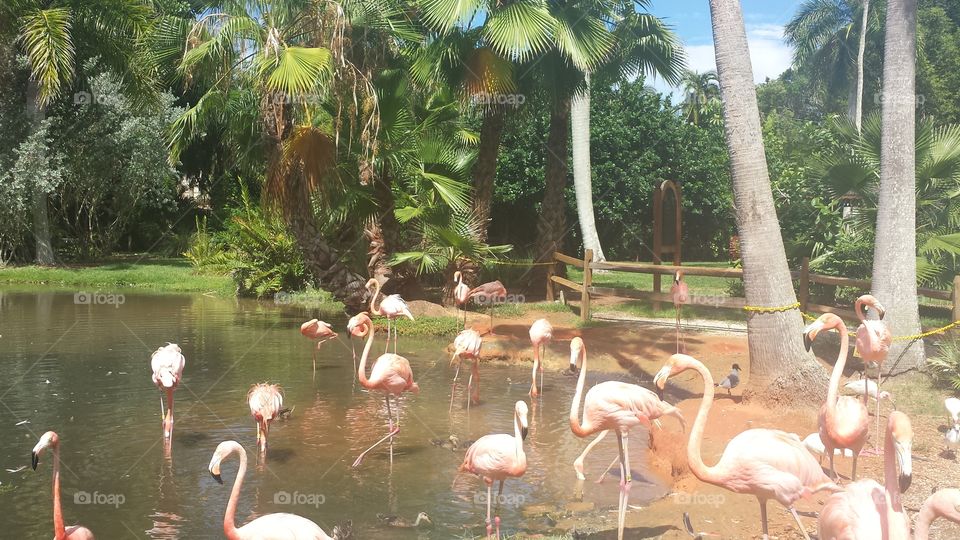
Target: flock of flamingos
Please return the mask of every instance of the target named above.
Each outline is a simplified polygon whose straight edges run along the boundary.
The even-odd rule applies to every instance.
[[[756,496],[760,506],[763,538],[768,538],[766,501],[774,499],[792,513],[804,538],[810,539],[793,505],[796,501],[822,491],[831,493],[818,515],[820,540],[910,539],[911,521],[902,505],[901,494],[910,485],[912,433],[909,417],[897,410],[889,414],[884,441],[884,483],[857,479],[857,459],[867,442],[869,423],[866,398],[890,399],[872,380],[854,381],[853,386],[863,397],[840,396],[840,384],[847,357],[849,337],[845,323],[834,314],[825,314],[803,330],[807,348],[822,331],[835,330],[840,334],[840,352],[831,376],[827,398],[818,415],[819,430],[804,441],[794,434],[772,429],[748,429],[730,440],[716,465],[705,465],[700,449],[716,386],[729,389],[738,385],[739,366],[719,385],[701,361],[681,352],[680,310],[689,295],[680,273],[675,274],[672,290],[677,311],[677,351],[654,377],[656,392],[637,385],[614,381],[598,382],[583,395],[587,368],[586,343],[578,336],[570,341],[570,371],[579,373],[569,415],[570,430],[579,438],[597,435],[573,464],[577,476],[583,480],[583,462],[589,451],[612,430],[617,437],[620,469],[618,521],[618,538],[622,540],[631,478],[627,435],[636,426],[659,427],[661,416],[675,416],[684,431],[686,426],[680,411],[660,398],[668,378],[692,369],[703,379],[703,396],[685,449],[690,470],[698,479],[736,493]],[[397,337],[393,318],[414,317],[399,295],[385,296],[377,306],[381,285],[372,279],[366,284],[371,293],[370,311],[353,316],[346,327],[350,336],[366,340],[356,371],[362,387],[384,394],[388,418],[388,434],[358,456],[353,466],[358,467],[366,455],[382,443],[393,440],[400,430],[399,397],[406,392],[419,393],[409,361],[396,353]],[[513,434],[489,434],[478,439],[468,448],[458,472],[479,475],[487,485],[486,535],[500,537],[500,516],[491,517],[491,489],[496,480],[502,494],[505,479],[522,477],[528,468],[523,444],[528,432],[528,405],[522,400],[514,404]],[[208,469],[219,483],[221,462],[236,453],[241,461],[222,524],[227,539],[297,540],[330,538],[315,522],[287,512],[264,515],[238,528],[234,517],[247,461],[246,451],[236,441],[224,441],[216,448]],[[880,367],[891,345],[891,334],[883,322],[884,308],[873,296],[858,297],[854,308],[861,323],[856,332],[856,347],[865,362]],[[177,344],[168,344],[152,354],[153,382],[166,394],[167,404],[162,426],[165,440],[173,436],[173,393],[182,377],[185,361]],[[55,540],[93,539],[93,532],[80,525],[65,527],[59,500],[59,438],[53,431],[45,433],[32,451],[32,465],[35,470],[44,449],[53,452],[53,492]],[[258,451],[266,452],[270,424],[281,413],[282,393],[276,384],[256,384],[246,397],[257,428]],[[960,524],[960,489],[942,489],[925,500],[911,538],[926,539],[931,522],[940,516]],[[452,362],[457,361],[451,404],[463,358],[473,361],[467,388],[467,404],[479,402],[480,332],[466,328],[456,337]],[[553,333],[550,323],[542,318],[533,323],[529,333],[534,352],[529,395],[535,400],[543,391],[542,354]],[[507,295],[499,281],[468,289],[458,272],[454,298],[461,307],[471,300],[492,302]],[[386,351],[375,360],[369,377],[366,369],[375,334],[371,314],[388,318]],[[331,325],[315,319],[301,325],[301,333],[319,345],[337,336]],[[840,454],[852,457],[852,481],[841,487],[833,457]],[[956,426],[946,434],[960,442],[960,400],[950,398],[946,404]],[[820,467],[824,455],[829,458],[829,472]],[[388,352],[393,331],[394,353]],[[398,399],[391,408],[391,396]]]

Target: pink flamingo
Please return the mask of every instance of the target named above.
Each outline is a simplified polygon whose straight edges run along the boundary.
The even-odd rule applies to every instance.
[[[480,351],[482,344],[482,338],[478,332],[472,329],[465,329],[459,333],[454,342],[454,353],[451,359],[451,366],[455,360],[458,360],[451,393],[451,410],[453,402],[459,373],[463,358],[467,358],[472,360],[472,367],[471,374],[468,380],[467,394],[470,394],[475,379],[476,386],[468,401],[468,407],[470,402],[479,403],[479,371]]]
[[[315,319],[311,319],[301,325],[300,330],[301,334],[311,340],[316,341],[316,347],[313,348],[313,371],[316,372],[316,366],[317,354],[320,348],[321,344],[329,340],[337,337],[337,333],[333,331],[332,326],[328,323]]]
[[[80,525],[73,525],[65,528],[60,501],[60,475],[59,436],[51,430],[42,435],[39,441],[32,450],[31,459],[32,468],[36,471],[42,451],[51,447],[53,454],[53,512],[55,540],[94,540],[94,535],[90,530]]]
[[[689,299],[688,288],[687,284],[682,279],[683,276],[682,271],[676,271],[674,278],[674,282],[671,287],[671,294],[676,313],[676,335],[677,353],[686,353],[686,349],[681,328],[681,312],[683,305],[687,303]]]
[[[359,467],[365,455],[387,439],[391,440],[391,461],[393,437],[400,431],[399,398],[403,392],[409,391],[418,394],[420,389],[413,377],[413,373],[408,360],[396,354],[385,353],[378,358],[374,364],[369,379],[366,375],[366,364],[374,338],[375,331],[371,320],[365,316],[358,316],[360,321],[357,327],[367,339],[358,368],[358,378],[361,385],[369,390],[380,391],[384,393],[387,408],[389,431],[387,435],[359,455],[352,467]],[[397,423],[393,423],[390,401],[390,395],[398,397],[397,410]]]
[[[960,523],[960,489],[952,488],[944,488],[929,496],[923,504],[921,508],[914,532],[914,540],[928,540],[930,524],[938,518],[943,517],[955,523]]]
[[[224,441],[219,444],[212,457],[208,470],[218,483],[223,484],[220,470],[222,462],[232,454],[239,454],[240,463],[224,516],[223,525],[224,534],[228,540],[255,540],[273,538],[332,540],[316,523],[298,515],[286,513],[274,513],[261,516],[238,528],[235,524],[235,515],[242,485],[247,466],[247,453],[240,444],[234,441]]]
[[[488,488],[486,525],[487,537],[491,536],[493,529],[491,518],[492,483],[499,480],[498,501],[502,493],[505,478],[524,476],[527,466],[526,457],[523,448],[523,442],[528,432],[528,409],[525,402],[517,401],[515,405],[514,426],[514,435],[502,434],[484,435],[470,446],[458,471],[474,474],[482,477]],[[496,538],[500,537],[500,516],[495,516]]]
[[[850,449],[853,454],[851,479],[856,480],[858,455],[865,444],[868,436],[869,426],[868,412],[863,402],[851,396],[839,396],[839,386],[847,358],[849,339],[846,327],[841,318],[833,314],[828,313],[823,315],[804,329],[804,341],[808,351],[820,331],[835,329],[840,333],[840,350],[830,378],[827,399],[821,408],[818,417],[820,438],[824,444],[826,454],[829,458],[831,472],[834,478],[838,478],[834,465],[834,449]]]
[[[269,427],[270,423],[278,416],[282,408],[283,398],[282,390],[278,384],[260,383],[252,386],[249,390],[247,396],[250,412],[257,424],[257,445],[261,452],[266,452]]]
[[[488,305],[488,312],[490,320],[489,325],[490,325],[489,332],[491,335],[495,335],[494,331],[493,316],[493,308],[495,303],[502,302],[508,294],[506,289],[501,282],[499,280],[482,284],[470,290],[468,294],[469,299],[473,299],[479,304],[484,304]]]
[[[366,321],[370,321],[369,314],[368,312],[361,312],[349,319],[347,326],[348,332],[350,336],[351,347],[354,364],[354,372],[357,368],[356,359],[356,353],[353,340],[354,337],[361,338],[363,337],[365,331],[363,326]]]
[[[910,536],[910,521],[902,505],[900,492],[906,490],[911,481],[912,470],[911,453],[913,434],[909,419],[903,413],[895,411],[889,415],[885,439],[884,460],[884,486],[869,478],[851,483],[846,489],[829,497],[819,515],[819,536],[824,539],[864,539],[907,540]],[[897,463],[900,469],[898,476]]]
[[[878,299],[869,294],[858,297],[855,303],[855,310],[860,323],[856,332],[856,349],[865,363],[875,365],[877,369],[877,388],[880,389],[882,365],[888,354],[892,341],[891,333],[888,327],[882,320],[885,314],[885,309]],[[878,446],[880,435],[880,405],[878,400],[876,407],[876,438],[875,451],[878,451]],[[865,310],[876,310],[878,317],[875,321],[866,319]],[[865,387],[863,402],[867,404],[868,394]]]
[[[581,438],[600,432],[598,436],[578,459],[580,465],[574,464],[578,477],[582,477],[582,460],[593,445],[604,438],[608,430],[616,431],[618,439],[621,472],[618,529],[618,539],[622,540],[628,495],[632,480],[628,451],[628,436],[630,429],[643,425],[650,429],[652,422],[664,414],[674,415],[684,426],[684,420],[679,410],[662,402],[655,393],[639,386],[616,381],[608,381],[597,384],[588,391],[584,400],[583,422],[580,421],[579,408],[584,389],[587,367],[586,349],[581,337],[575,337],[571,342],[570,369],[576,372],[578,359],[580,368],[575,394],[571,404],[569,420],[572,433]]]
[[[378,308],[374,303],[380,294],[381,286],[380,282],[372,278],[365,284],[368,290],[372,289],[370,301],[370,312],[375,315],[384,316],[388,319],[388,333],[386,343],[385,354],[389,347],[390,335],[391,327],[394,319],[401,316],[405,316],[411,320],[415,319],[404,300],[397,294],[385,296]],[[397,337],[396,329],[394,329],[394,354],[396,354],[397,348]]]
[[[465,328],[467,320],[466,305],[470,298],[470,288],[463,282],[462,273],[459,271],[455,271],[454,276],[454,281],[456,284],[454,291],[454,299],[459,311],[463,311],[464,323]],[[457,322],[459,323],[459,312]]]
[[[543,371],[542,360],[545,355],[546,349],[546,345],[552,340],[553,328],[551,324],[545,319],[538,319],[532,325],[529,330],[529,335],[533,348],[533,356],[532,379],[529,395],[536,398],[542,392],[543,386]],[[540,387],[538,392],[537,385],[537,376],[538,370],[540,375]]]
[[[161,391],[166,393],[167,401],[167,409],[162,424],[165,438],[171,437],[174,420],[173,415],[174,402],[173,393],[176,389],[182,377],[185,360],[178,345],[169,343],[167,345],[159,348],[151,354],[152,381]]]
[[[809,538],[793,506],[796,501],[822,490],[839,491],[839,487],[826,476],[814,457],[806,449],[796,435],[777,430],[754,428],[740,433],[728,443],[718,463],[711,467],[705,466],[701,454],[701,447],[708,415],[715,395],[714,379],[708,369],[699,361],[687,355],[675,353],[654,377],[655,384],[662,390],[668,378],[690,369],[696,370],[704,381],[703,398],[687,444],[687,457],[691,471],[700,480],[737,493],[754,495],[759,501],[764,540],[769,539],[766,506],[768,499],[775,499],[791,512],[805,538]]]

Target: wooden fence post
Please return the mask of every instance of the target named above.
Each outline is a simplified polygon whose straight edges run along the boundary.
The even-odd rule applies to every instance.
[[[551,302],[555,301],[554,287],[554,283],[552,279],[555,273],[556,269],[556,264],[552,264],[548,266],[546,277],[546,301]],[[555,263],[555,258],[551,255],[551,261]]]
[[[593,251],[587,248],[584,253],[583,281],[582,285],[583,289],[581,300],[581,320],[586,321],[590,320],[590,296],[589,289],[592,285],[592,270],[590,266],[593,261]]]
[[[960,320],[960,275],[954,277],[953,285],[952,298],[953,303],[952,316],[954,322]]]
[[[799,279],[799,297],[800,307],[803,312],[807,312],[809,301],[809,257],[803,257],[801,263],[801,267]]]

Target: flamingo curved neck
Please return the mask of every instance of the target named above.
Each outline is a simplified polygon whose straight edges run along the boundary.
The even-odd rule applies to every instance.
[[[379,306],[376,306],[376,301],[380,294],[381,289],[381,285],[379,281],[375,281],[374,290],[370,300],[370,310],[372,314],[379,315],[384,315],[380,310]]]
[[[514,424],[515,430],[515,445],[516,457],[518,461],[523,454],[523,442],[521,422],[519,415],[515,412]]]
[[[247,466],[247,459],[246,452],[238,445],[231,448],[230,452],[224,458],[233,453],[239,454],[239,459],[240,463],[224,516],[223,528],[225,536],[230,540],[238,540],[241,538],[235,525],[235,514],[243,481]]]
[[[721,477],[715,467],[709,467],[704,464],[701,453],[701,447],[706,424],[711,406],[715,396],[714,381],[712,375],[701,362],[693,359],[693,367],[700,375],[704,383],[703,398],[693,425],[687,447],[687,456],[690,469],[697,478],[703,481],[720,486]]]
[[[66,536],[65,527],[61,508],[60,497],[60,462],[59,443],[53,446],[53,489],[53,513],[55,536],[55,540],[63,540]]]
[[[829,383],[827,401],[828,414],[834,415],[839,394],[839,386],[848,355],[849,337],[846,325],[841,320],[836,328],[840,335],[841,344],[837,360],[834,366]]]
[[[358,368],[358,380],[363,387],[370,389],[376,388],[376,386],[370,382],[365,373],[367,360],[373,343],[375,331],[372,322],[369,322],[369,331],[366,344],[365,345]]]
[[[929,528],[933,521],[939,517],[933,507],[933,496],[930,496],[921,508],[915,528],[913,538],[915,540],[927,540],[929,536]]]
[[[863,301],[858,298],[855,303],[855,312],[857,317],[859,321],[863,322],[867,319],[863,310]]]
[[[887,498],[894,512],[900,513],[904,511],[901,504],[901,495],[896,467],[895,456],[895,446],[891,429],[888,427],[886,431],[884,447],[884,487],[888,496]]]
[[[587,368],[587,360],[585,347],[580,352],[580,372],[577,383],[576,390],[571,405],[569,421],[572,432],[579,437],[586,437],[592,432],[581,424],[579,410],[584,387]]]

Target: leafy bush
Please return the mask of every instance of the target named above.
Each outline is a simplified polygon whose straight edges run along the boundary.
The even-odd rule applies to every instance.
[[[943,384],[951,386],[955,389],[960,390],[960,338],[954,337],[942,341],[939,345],[939,351],[937,356],[927,358],[927,365],[931,373],[937,381]]]
[[[198,218],[196,220],[196,232],[191,236],[187,250],[182,253],[198,272],[208,273],[226,273],[230,271],[232,260],[222,243],[216,235],[207,231],[207,217]]]

